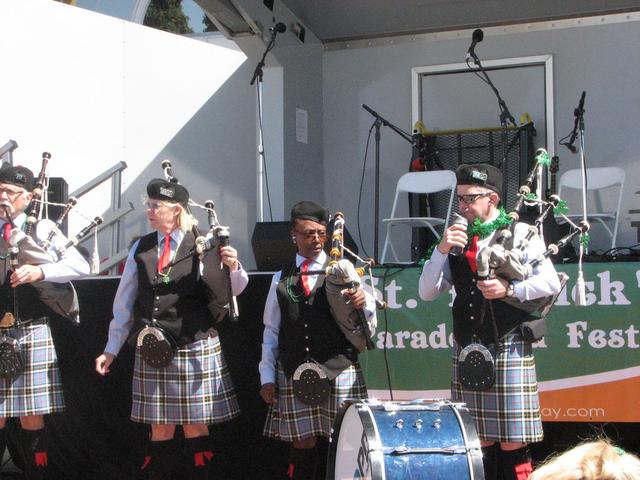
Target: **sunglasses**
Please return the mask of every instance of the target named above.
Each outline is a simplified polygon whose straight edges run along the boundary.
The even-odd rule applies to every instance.
[[[305,239],[310,240],[316,235],[317,235],[320,240],[323,240],[327,238],[327,234],[326,230],[306,230],[301,232],[301,231],[296,230],[296,233],[300,235],[304,236]]]
[[[478,198],[490,196],[491,192],[484,192],[482,193],[470,194],[460,195],[456,195],[458,202],[464,202],[464,203],[469,205],[474,203]]]

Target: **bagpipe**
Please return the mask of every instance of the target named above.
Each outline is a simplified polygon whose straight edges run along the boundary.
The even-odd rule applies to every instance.
[[[329,255],[330,259],[325,270],[309,270],[305,272],[300,272],[301,275],[325,275],[328,301],[333,310],[339,327],[348,340],[361,352],[365,349],[372,350],[375,346],[371,338],[372,332],[376,328],[375,319],[370,323],[362,309],[355,309],[349,302],[348,297],[354,293],[361,285],[361,277],[368,274],[372,286],[371,275],[371,269],[374,264],[373,259],[364,260],[344,245],[344,230],[345,224],[344,215],[340,212],[336,212],[334,216],[330,250]],[[363,265],[356,268],[350,260],[344,257],[346,253]],[[386,308],[385,303],[375,298],[376,308],[381,309]]]
[[[477,262],[477,274],[480,280],[497,276],[510,282],[526,280],[533,274],[534,269],[552,255],[557,254],[560,248],[568,244],[575,236],[580,235],[582,242],[589,229],[589,224],[584,220],[576,224],[565,215],[568,211],[565,202],[557,195],[551,195],[545,201],[531,192],[535,181],[539,181],[542,175],[542,169],[550,165],[549,155],[544,148],[536,150],[535,163],[524,183],[519,189],[517,201],[508,217],[512,220],[511,224],[496,232],[495,242],[479,251]],[[570,231],[554,243],[548,244],[546,250],[534,259],[525,261],[525,252],[530,241],[537,236],[544,238],[543,225],[545,218],[552,213],[564,219],[570,227]],[[544,318],[557,298],[556,295],[534,300],[522,302],[512,296],[501,299],[511,305],[531,313],[537,312]],[[540,213],[529,227],[525,236],[516,246],[513,242],[513,236],[516,223],[520,220],[521,209],[526,205],[538,208]],[[569,277],[561,272],[558,277],[563,289]],[[579,280],[583,273],[579,270]]]
[[[191,229],[195,239],[195,245],[190,251],[168,263],[163,270],[168,270],[174,265],[191,258],[194,256],[201,256],[211,250],[230,245],[230,228],[219,223],[213,200],[208,200],[202,205],[198,204],[190,198],[188,203],[187,212],[192,215],[190,207],[196,207],[207,211],[209,230],[205,237],[200,233],[194,224]],[[225,273],[227,281],[227,291],[228,299],[227,308],[230,321],[235,322],[239,319],[237,300],[232,291],[230,272],[229,267],[221,262],[220,267]],[[173,175],[172,165],[169,159],[164,159],[161,164],[166,181],[173,183],[179,183],[178,179]]]
[[[76,198],[70,197],[65,205],[48,201],[48,183],[47,168],[52,155],[46,151],[42,155],[42,164],[32,192],[32,199],[28,208],[24,231],[13,224],[10,205],[2,205],[5,210],[5,215],[12,227],[9,243],[9,254],[12,272],[22,265],[39,265],[59,262],[66,257],[67,251],[78,243],[103,221],[101,216],[97,216],[77,234],[64,243],[56,242],[56,236],[61,235],[61,226],[77,202]],[[31,284],[42,301],[57,314],[79,324],[79,306],[76,292],[71,282],[60,283],[43,280]],[[58,218],[54,221],[42,216],[48,206],[64,207]],[[20,322],[19,309],[14,289],[13,315],[17,324]],[[97,242],[95,242],[94,256],[98,261],[93,273],[99,268],[99,256],[97,252]]]

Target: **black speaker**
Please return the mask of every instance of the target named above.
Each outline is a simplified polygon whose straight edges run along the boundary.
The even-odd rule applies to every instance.
[[[277,222],[260,222],[256,223],[251,240],[252,247],[256,264],[257,271],[278,271],[282,269],[284,265],[294,260],[296,252],[296,247],[291,238],[291,224],[287,221],[281,221]],[[345,226],[344,233],[344,243],[347,248],[356,254],[358,253],[358,248]],[[330,246],[330,240],[333,229],[333,221],[328,226],[327,230],[329,239],[325,245],[325,251],[329,252]],[[347,254],[347,258],[351,259]]]
[[[49,201],[52,202],[62,204],[66,204],[68,197],[68,183],[61,177],[50,177],[49,180],[47,192]],[[59,206],[48,206],[48,218],[55,222],[59,217],[65,207]],[[67,218],[65,218],[60,228],[64,235],[68,237],[68,225]]]

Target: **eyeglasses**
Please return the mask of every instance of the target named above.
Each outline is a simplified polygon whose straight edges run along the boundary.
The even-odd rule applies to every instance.
[[[302,235],[305,239],[309,240],[313,239],[313,238],[316,234],[320,240],[324,240],[327,238],[327,234],[326,230],[321,230],[317,229],[319,230],[306,230],[301,232],[297,230],[296,229],[296,233]]]
[[[18,190],[18,191],[1,188],[0,189],[0,196],[4,193],[7,197],[13,201],[14,200],[20,195],[25,192],[23,191],[25,190]]]
[[[164,204],[156,202],[153,202],[148,201],[144,202],[144,205],[147,210],[157,211],[158,210],[164,206]]]
[[[478,198],[489,196],[492,192],[485,192],[481,193],[460,195],[456,195],[458,202],[463,202],[466,204],[470,205],[474,203]]]

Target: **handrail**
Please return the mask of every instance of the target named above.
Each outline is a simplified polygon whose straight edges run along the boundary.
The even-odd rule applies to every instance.
[[[98,233],[106,228],[113,223],[120,220],[123,217],[135,209],[132,202],[129,202],[129,208],[121,208],[116,212],[112,212],[105,216],[102,223],[96,227]],[[78,242],[81,244],[86,241],[92,236],[88,235],[83,238]]]
[[[93,179],[87,183],[70,194],[70,196],[78,198],[82,196],[90,191],[94,188],[108,180],[113,176],[118,173],[127,168],[127,162],[121,161],[116,164],[97,176]]]
[[[117,274],[116,269],[117,263],[121,260],[122,250],[120,250],[121,237],[120,226],[120,219],[134,209],[133,204],[129,201],[129,209],[125,210],[121,208],[122,170],[127,168],[126,162],[121,161],[103,172],[81,187],[72,192],[71,196],[78,198],[84,195],[96,187],[108,180],[112,180],[111,191],[111,213],[99,228],[98,232],[109,226],[111,227],[111,237],[109,257],[110,261],[106,261],[104,269],[101,265],[100,273],[108,269],[112,269],[111,274]]]

